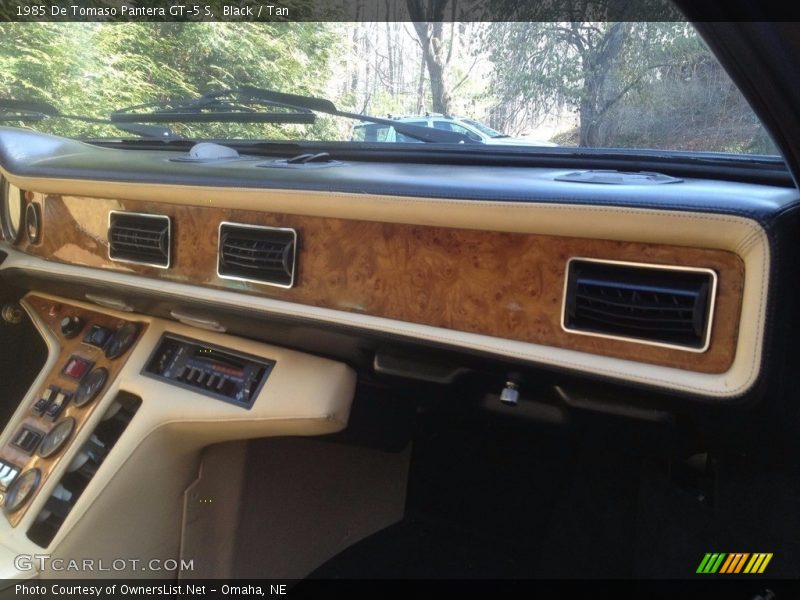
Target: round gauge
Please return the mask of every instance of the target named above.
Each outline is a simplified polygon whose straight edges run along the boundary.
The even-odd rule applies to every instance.
[[[38,453],[42,458],[47,458],[53,455],[60,450],[65,443],[69,440],[75,428],[76,423],[75,419],[71,417],[67,417],[54,426],[46,435],[39,446]]]
[[[104,386],[108,378],[108,371],[101,367],[94,370],[87,375],[81,383],[75,394],[74,403],[75,407],[81,407],[86,405],[93,401]]]
[[[41,479],[41,473],[39,469],[35,468],[27,471],[21,475],[11,484],[6,493],[6,499],[4,509],[9,514],[18,511],[32,496],[39,486]]]
[[[30,243],[35,244],[39,242],[41,234],[41,212],[38,203],[29,203],[25,210],[25,221],[27,238]]]
[[[114,333],[105,350],[105,356],[109,359],[113,359],[117,358],[126,352],[134,342],[138,336],[140,329],[139,323],[127,323]]]
[[[23,205],[21,193],[13,193],[9,181],[2,177],[0,189],[0,224],[4,239],[10,243],[14,243],[18,240],[23,216]]]

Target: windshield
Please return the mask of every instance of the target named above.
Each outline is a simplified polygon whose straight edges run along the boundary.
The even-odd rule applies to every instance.
[[[505,137],[506,135],[499,132],[475,120],[463,118],[462,121],[470,125],[482,133],[491,137],[496,138]]]
[[[0,96],[9,99],[50,102],[63,113],[105,118],[115,111],[140,104],[198,98],[202,94],[248,86],[328,99],[340,110],[438,128],[453,115],[491,137],[493,144],[470,138],[464,147],[483,143],[488,153],[508,144],[600,148],[657,149],[753,154],[778,154],[754,113],[690,24],[678,22],[464,22],[453,23],[397,22],[131,22],[0,23]],[[189,139],[328,140],[359,144],[420,142],[385,125],[366,125],[352,119],[316,113],[313,123],[249,123],[241,116],[228,122],[158,124]],[[55,117],[25,122],[6,117],[3,123],[76,138],[136,137],[137,131]]]

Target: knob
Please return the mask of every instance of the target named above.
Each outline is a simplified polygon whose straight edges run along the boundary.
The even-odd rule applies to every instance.
[[[11,324],[15,325],[21,323],[23,314],[21,309],[17,305],[11,304],[5,304],[0,311],[0,315],[5,322]]]
[[[519,387],[514,381],[507,381],[500,395],[500,402],[509,406],[517,406],[519,401]]]
[[[67,338],[75,337],[83,328],[84,324],[84,320],[77,316],[68,316],[61,320],[60,326],[62,334]]]

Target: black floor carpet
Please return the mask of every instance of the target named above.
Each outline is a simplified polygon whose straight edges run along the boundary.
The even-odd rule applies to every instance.
[[[596,420],[589,427],[560,430],[482,413],[461,414],[443,411],[421,415],[416,422],[404,520],[350,547],[311,573],[311,579],[426,579],[505,578],[517,579],[636,578],[692,578],[705,552],[774,552],[769,575],[784,578],[800,578],[800,474],[785,465],[759,464],[753,459],[730,457],[719,461],[713,486],[704,492],[675,475],[681,464],[664,460],[662,440],[652,431],[617,422],[605,430]],[[710,489],[712,497],[702,498]]]
[[[496,578],[629,576],[633,557],[632,539],[638,484],[638,462],[586,451],[562,433],[501,420],[487,420],[485,414],[478,418],[435,415],[422,420],[415,437],[405,519],[348,549],[318,569],[312,578]]]

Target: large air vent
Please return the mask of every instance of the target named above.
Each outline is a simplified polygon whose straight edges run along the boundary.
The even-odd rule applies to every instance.
[[[281,287],[290,288],[294,283],[295,263],[297,236],[295,229],[247,225],[223,222],[219,227],[218,275],[223,278],[258,282]]]
[[[701,352],[706,350],[709,342],[717,280],[715,272],[709,269],[678,267],[575,258],[569,261],[564,303],[563,320],[564,329],[571,332],[620,339],[625,339]]]
[[[170,218],[166,216],[126,212],[112,211],[109,214],[108,240],[109,244],[109,257],[113,260],[147,265],[163,268],[170,267],[171,229]]]

